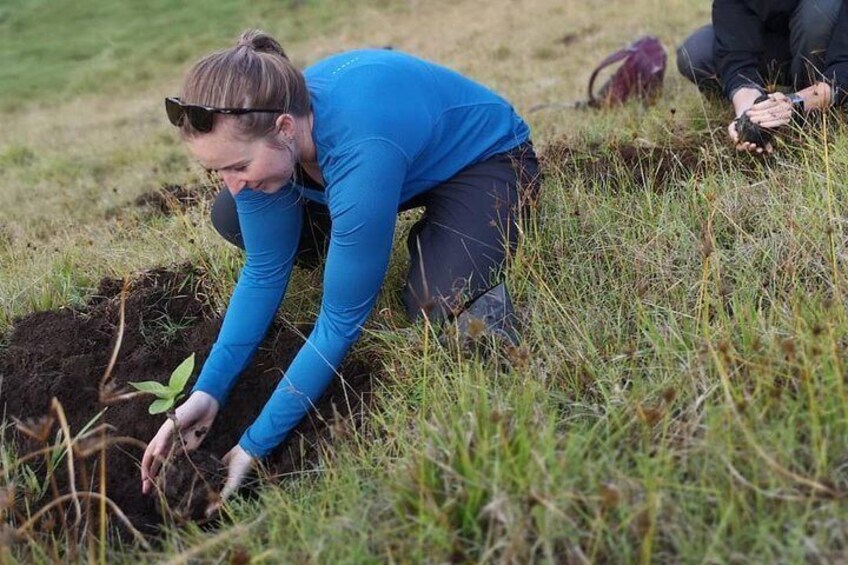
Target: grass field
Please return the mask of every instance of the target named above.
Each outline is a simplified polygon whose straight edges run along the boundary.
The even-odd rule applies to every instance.
[[[610,2],[563,0],[402,0],[253,2],[248,10],[234,2],[142,3],[89,0],[57,6],[41,1],[6,0],[0,10],[0,336],[7,335],[19,315],[83,303],[103,276],[123,277],[138,270],[188,261],[210,269],[214,308],[222,310],[238,272],[239,256],[212,231],[205,206],[168,216],[142,214],[132,202],[142,194],[172,184],[189,185],[203,182],[164,116],[162,98],[177,91],[184,67],[207,50],[225,47],[243,27],[258,26],[279,37],[293,59],[303,65],[350,47],[391,45],[460,70],[503,93],[531,123],[548,172],[538,216],[530,225],[507,279],[525,326],[525,344],[507,371],[490,360],[458,356],[441,347],[428,326],[409,326],[384,312],[397,310],[405,256],[394,257],[385,293],[354,352],[382,360],[376,407],[359,430],[333,442],[315,471],[264,487],[257,501],[233,500],[225,526],[213,531],[174,527],[153,550],[130,544],[107,548],[106,562],[170,562],[305,562],[824,563],[848,561],[848,407],[845,388],[848,357],[846,202],[848,195],[848,140],[841,121],[828,117],[818,130],[781,147],[767,164],[734,155],[723,135],[729,110],[705,101],[675,73],[673,46],[710,17],[708,3],[685,0]],[[634,106],[607,112],[550,109],[527,113],[537,103],[582,98],[591,68],[606,54],[644,33],[658,34],[670,51],[664,98],[650,110]],[[66,539],[33,534],[29,541],[2,547],[2,561],[55,561],[72,547]],[[318,308],[314,278],[297,272],[280,316],[293,322],[311,321]],[[625,159],[624,148],[636,148],[637,161]],[[5,446],[2,467],[10,468],[11,451]]]

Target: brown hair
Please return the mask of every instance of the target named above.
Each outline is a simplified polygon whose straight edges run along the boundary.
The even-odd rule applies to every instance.
[[[247,30],[241,34],[234,47],[209,54],[197,62],[186,75],[180,97],[185,103],[216,107],[245,108],[279,108],[292,115],[302,117],[308,115],[311,108],[310,98],[303,75],[289,60],[279,43],[270,36],[260,30]],[[239,133],[249,139],[267,135],[274,127],[278,114],[268,113],[252,113],[230,117],[236,120]],[[188,139],[200,133],[185,120],[181,128],[182,135]]]

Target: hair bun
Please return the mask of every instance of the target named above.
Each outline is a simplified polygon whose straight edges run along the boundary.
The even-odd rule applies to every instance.
[[[246,31],[241,34],[237,42],[237,47],[247,47],[252,49],[257,52],[276,54],[286,59],[288,59],[284,51],[279,42],[269,35],[259,30],[253,29]]]

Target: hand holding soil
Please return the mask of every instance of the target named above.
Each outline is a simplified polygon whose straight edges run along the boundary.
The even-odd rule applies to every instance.
[[[150,492],[163,461],[167,456],[172,446],[174,429],[178,426],[182,441],[179,448],[189,451],[196,449],[204,439],[218,412],[218,403],[211,395],[197,390],[176,410],[174,418],[168,418],[163,424],[148,445],[143,456],[141,468],[142,490],[145,494]]]
[[[733,97],[732,101],[736,117],[727,127],[728,134],[735,146],[737,151],[757,154],[770,153],[774,150],[771,142],[772,132],[751,121],[747,113],[758,104],[768,101],[769,97],[757,88],[749,88],[745,87],[737,90]]]
[[[737,151],[761,154],[765,153],[769,154],[773,152],[773,147],[771,143],[772,135],[770,131],[752,122],[745,113],[742,114],[728,125],[728,134],[735,146]]]

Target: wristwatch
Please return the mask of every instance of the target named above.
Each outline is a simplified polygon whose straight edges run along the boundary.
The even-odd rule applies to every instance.
[[[798,113],[800,116],[804,116],[805,112],[805,102],[803,98],[796,92],[786,95],[792,105],[793,112]]]

